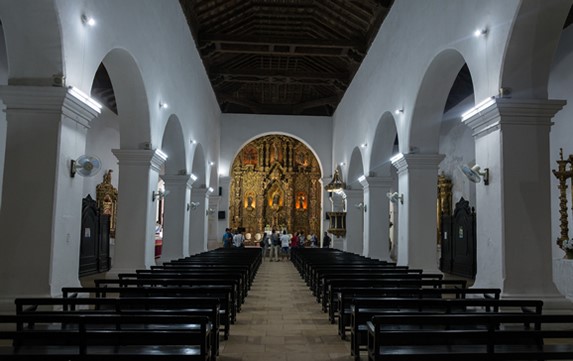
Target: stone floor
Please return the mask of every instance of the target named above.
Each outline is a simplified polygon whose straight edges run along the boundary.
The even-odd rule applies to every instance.
[[[219,361],[228,361],[243,360],[248,361],[271,360],[276,361],[337,360],[351,361],[355,359],[350,356],[350,342],[341,340],[337,334],[337,326],[329,323],[327,317],[290,261],[269,262],[267,257],[260,268],[241,312],[237,316],[237,323],[232,325],[229,340],[221,342]],[[366,351],[360,360],[367,360]]]

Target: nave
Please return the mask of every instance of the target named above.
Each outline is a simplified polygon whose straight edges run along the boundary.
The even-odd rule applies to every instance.
[[[265,360],[288,361],[325,360],[355,360],[350,355],[350,341],[342,341],[337,335],[336,325],[330,324],[326,313],[321,312],[320,307],[292,263],[287,261],[269,262],[269,258],[264,258],[241,312],[237,316],[237,322],[232,326],[231,335],[228,340],[221,343],[218,361],[254,361]],[[360,360],[367,360],[365,353]]]

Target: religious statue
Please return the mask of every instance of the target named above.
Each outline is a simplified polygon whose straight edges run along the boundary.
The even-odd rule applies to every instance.
[[[102,214],[110,216],[110,237],[115,238],[116,222],[116,212],[118,191],[111,183],[111,173],[114,171],[110,169],[104,173],[103,178],[103,182],[96,186],[96,196],[97,204],[99,209]]]

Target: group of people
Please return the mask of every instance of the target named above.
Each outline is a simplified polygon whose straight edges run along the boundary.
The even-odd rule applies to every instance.
[[[290,259],[290,248],[305,247],[305,237],[303,232],[296,232],[292,235],[285,230],[281,232],[273,229],[270,234],[266,232],[263,233],[263,237],[260,241],[260,247],[263,248],[263,255],[265,258],[270,248],[270,261],[279,261],[285,258],[288,260]],[[234,231],[230,228],[226,228],[222,240],[224,248],[239,248],[244,247],[245,235],[244,237],[245,228],[238,228]],[[331,239],[327,232],[324,232],[322,247],[329,248],[331,243]],[[308,237],[311,247],[319,247],[318,238],[313,234]]]
[[[234,233],[233,233],[231,228],[226,228],[222,239],[224,248],[239,248],[244,247],[244,243],[245,239],[244,234],[244,228],[240,228],[236,229]]]

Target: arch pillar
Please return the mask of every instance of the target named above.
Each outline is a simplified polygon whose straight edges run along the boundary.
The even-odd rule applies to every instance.
[[[360,189],[347,189],[343,191],[346,195],[346,202],[347,206],[346,213],[346,251],[360,255],[363,253],[364,233],[363,225],[365,216],[361,208],[355,206],[357,204],[363,201],[363,191]]]
[[[6,107],[7,130],[2,205],[0,212],[0,225],[2,232],[0,239],[0,248],[5,256],[0,265],[0,278],[2,282],[0,289],[1,306],[13,307],[12,298],[26,296],[56,296],[61,294],[61,286],[79,286],[78,272],[79,268],[80,234],[83,182],[80,176],[72,178],[70,174],[71,160],[85,153],[86,136],[90,121],[100,113],[67,91],[67,87],[1,86],[0,95]]]
[[[476,148],[476,163],[483,168],[489,168],[489,185],[476,184],[477,232],[477,273],[474,287],[499,287],[506,298],[540,298],[544,300],[544,307],[554,308],[571,307],[571,303],[565,300],[558,292],[553,282],[552,273],[551,235],[550,188],[551,171],[550,167],[549,138],[552,117],[567,103],[561,100],[497,98],[464,121],[472,129]]]
[[[386,261],[391,261],[390,257],[389,238],[389,201],[387,200],[386,193],[390,192],[393,182],[392,177],[364,177],[359,179],[364,189],[364,205],[363,209],[364,213],[364,238],[363,255],[368,257]],[[383,221],[388,219],[388,223]]]
[[[112,151],[118,160],[119,172],[118,196],[115,258],[111,274],[134,271],[134,269],[147,268],[155,264],[155,242],[154,238],[155,220],[155,208],[152,199],[152,192],[156,190],[159,177],[160,168],[167,158],[162,153],[155,150],[137,150],[113,149]]]
[[[207,251],[206,244],[207,240],[206,235],[206,226],[207,222],[206,211],[208,208],[208,200],[206,195],[207,191],[206,187],[191,188],[191,201],[199,204],[193,209],[191,209],[189,226],[190,224],[189,237],[189,254],[192,255]]]
[[[435,233],[436,235],[436,193],[438,170],[438,166],[444,156],[440,154],[406,154],[393,162],[398,174],[399,193],[403,194],[403,202],[398,205],[400,209],[398,217],[399,232],[398,241],[398,257],[397,264],[402,265],[407,265],[413,268],[420,268],[427,272],[438,272]]]
[[[186,241],[189,236],[189,220],[188,213],[190,210],[190,200],[191,186],[193,181],[188,173],[183,175],[164,175],[160,177],[165,183],[165,189],[170,191],[169,195],[165,199],[165,209],[162,254],[160,260],[165,261],[181,258],[189,254],[189,245]]]

